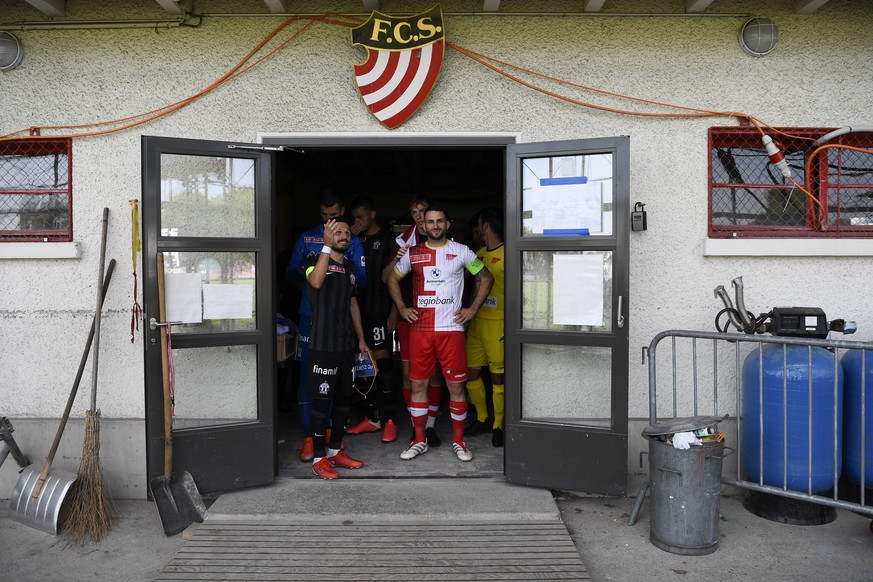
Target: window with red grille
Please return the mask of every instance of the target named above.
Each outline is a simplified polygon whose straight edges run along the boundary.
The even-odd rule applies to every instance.
[[[71,184],[72,164],[71,139],[29,139],[24,140],[0,142],[0,242],[25,242],[29,241],[60,242],[72,240],[72,188]]]
[[[873,133],[849,133],[829,141],[824,145],[840,145],[849,147],[829,148],[818,153],[809,165],[810,181],[806,176],[809,158],[819,148],[814,141],[832,131],[828,128],[782,128],[768,133],[782,150],[794,181],[803,186],[811,185],[810,196],[785,177],[768,157],[760,132],[754,127],[715,127],[709,129],[709,238],[756,237],[873,237],[873,154],[850,148],[873,149]]]

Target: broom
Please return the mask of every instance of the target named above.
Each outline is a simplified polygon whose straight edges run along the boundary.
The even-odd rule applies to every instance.
[[[114,509],[107,492],[99,461],[100,439],[99,441],[101,411],[96,408],[96,394],[98,371],[100,329],[103,298],[102,289],[109,208],[103,208],[102,236],[99,269],[99,278],[92,360],[92,377],[91,408],[86,412],[82,458],[77,474],[77,479],[64,505],[63,532],[65,537],[81,544],[88,538],[96,542],[103,538],[107,532],[111,529]]]

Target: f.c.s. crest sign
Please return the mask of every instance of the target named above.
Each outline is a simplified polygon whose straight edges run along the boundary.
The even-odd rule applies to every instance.
[[[364,46],[368,52],[366,62],[354,65],[355,78],[363,101],[378,120],[389,129],[393,129],[407,120],[422,104],[434,86],[443,61],[445,38],[441,7],[437,5],[430,9],[411,17],[393,17],[374,11],[367,22],[351,30],[351,44]]]

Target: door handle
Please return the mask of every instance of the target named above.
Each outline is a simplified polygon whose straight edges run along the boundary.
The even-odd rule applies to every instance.
[[[160,322],[155,318],[153,317],[149,319],[149,328],[153,331],[159,327],[164,327],[171,324],[173,325],[177,325],[182,323],[182,321],[166,322]]]
[[[620,295],[618,298],[618,307],[617,328],[623,328],[625,320],[623,313],[623,296]]]

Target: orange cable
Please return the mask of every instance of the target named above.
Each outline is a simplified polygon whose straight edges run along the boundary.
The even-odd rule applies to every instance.
[[[746,114],[735,112],[720,112],[683,106],[646,99],[627,95],[580,84],[542,73],[491,57],[453,43],[446,43],[451,47],[460,52],[469,58],[473,58],[471,55],[518,70],[523,72],[559,83],[607,95],[660,106],[719,116],[728,116],[748,118]],[[472,59],[484,64],[480,59]]]
[[[73,129],[121,123],[133,119],[138,119],[138,121],[117,127],[105,130],[51,137],[64,137],[68,138],[93,136],[111,133],[134,127],[156,119],[177,110],[227,82],[250,70],[274,54],[293,40],[318,20],[333,23],[330,19],[318,17],[291,17],[285,21],[264,38],[257,46],[238,63],[218,79],[205,88],[186,98],[171,104],[150,111],[127,117],[113,120],[74,125],[40,126],[25,129],[1,136],[0,141],[8,141],[13,139],[44,138],[49,136],[24,136],[14,137],[18,134],[36,129]],[[274,37],[285,27],[302,18],[310,21],[285,41],[265,55],[245,68],[241,68]]]

